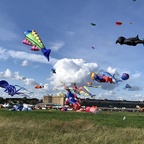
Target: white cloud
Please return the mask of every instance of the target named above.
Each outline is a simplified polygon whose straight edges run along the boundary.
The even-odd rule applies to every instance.
[[[6,59],[10,58],[17,59],[25,60],[34,62],[43,63],[52,63],[52,64],[56,62],[57,60],[57,59],[50,57],[50,61],[48,62],[47,60],[43,55],[33,54],[21,51],[17,51],[4,49],[0,47],[0,59]]]
[[[69,31],[65,33],[68,35],[71,36],[75,35],[74,34],[74,32],[73,31]]]
[[[0,72],[0,78],[8,78],[18,80],[19,78],[19,73],[17,72],[12,73],[9,69],[7,69],[3,72]]]
[[[132,80],[133,79],[141,78],[139,77],[143,74],[141,72],[137,72],[131,75]]]
[[[63,58],[65,59],[58,60],[54,66],[54,67],[56,70],[56,74],[53,74],[49,80],[50,80],[50,84],[54,86],[55,87],[57,87],[62,86],[61,82],[65,82],[68,85],[70,85],[70,83],[75,82],[79,85],[85,84],[85,82],[90,81],[90,72],[95,71],[97,71],[98,67],[99,66],[95,63],[87,63],[82,59],[71,59]]]
[[[12,78],[13,77],[11,71],[8,69],[7,68],[4,72],[0,72],[0,78]]]
[[[22,81],[27,85],[36,86],[34,85],[39,85],[39,83],[35,81],[36,80],[29,78],[27,78]]]
[[[12,77],[12,74],[10,70],[8,69],[3,73],[5,75],[3,76],[9,78]]]
[[[109,73],[113,75],[113,74],[117,74],[117,69],[119,68],[116,68],[108,67],[107,70]]]
[[[131,86],[131,88],[126,89],[129,91],[141,91],[143,89],[139,86]]]
[[[26,60],[24,60],[21,65],[22,66],[28,66],[28,61]]]
[[[6,49],[4,49],[0,47],[0,59],[2,59],[6,60],[8,58]]]
[[[35,86],[33,85],[37,85],[40,84],[33,79],[29,78],[25,78],[24,76],[24,78],[18,74],[20,73],[18,72],[14,72],[12,73],[10,69],[6,69],[4,72],[0,72],[0,78],[8,78],[14,80],[22,80],[25,84],[26,85],[30,85]]]
[[[50,50],[57,51],[64,46],[65,43],[62,41],[57,41],[55,42],[50,42],[51,48],[52,49]]]

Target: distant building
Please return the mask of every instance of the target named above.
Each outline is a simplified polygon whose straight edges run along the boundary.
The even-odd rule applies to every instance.
[[[63,106],[64,105],[65,95],[61,96],[44,96],[43,101],[43,103],[51,103],[55,105],[59,105]]]

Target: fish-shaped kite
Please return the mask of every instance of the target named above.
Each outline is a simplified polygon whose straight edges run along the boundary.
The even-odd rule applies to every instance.
[[[41,50],[41,51],[43,54],[47,59],[49,62],[49,56],[51,52],[51,49],[46,49],[46,48],[43,43],[39,36],[35,30],[27,30],[24,32],[25,38],[23,41],[23,43],[27,45],[32,46],[31,50],[32,50],[36,51]]]

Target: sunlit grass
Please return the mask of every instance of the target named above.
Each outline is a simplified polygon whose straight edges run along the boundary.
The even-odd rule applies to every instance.
[[[3,144],[143,144],[144,130],[143,126],[144,124],[144,113],[118,112],[100,112],[96,114],[86,113],[69,112],[51,111],[44,110],[38,111],[35,110],[30,112],[10,112],[7,110],[0,110],[0,143]],[[123,118],[125,115],[126,119],[124,121]]]

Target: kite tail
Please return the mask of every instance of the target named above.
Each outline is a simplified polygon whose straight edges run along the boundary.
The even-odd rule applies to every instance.
[[[51,50],[50,49],[46,49],[44,46],[42,49],[41,47],[41,50],[43,54],[47,59],[49,62],[49,56],[51,52]]]
[[[88,91],[86,86],[84,86],[83,88],[82,86],[82,90],[86,93],[93,98],[94,97],[96,96],[92,94]]]
[[[123,80],[120,80],[116,78],[115,79],[115,75],[114,73],[113,77],[115,81],[116,85],[119,81],[120,82]]]

